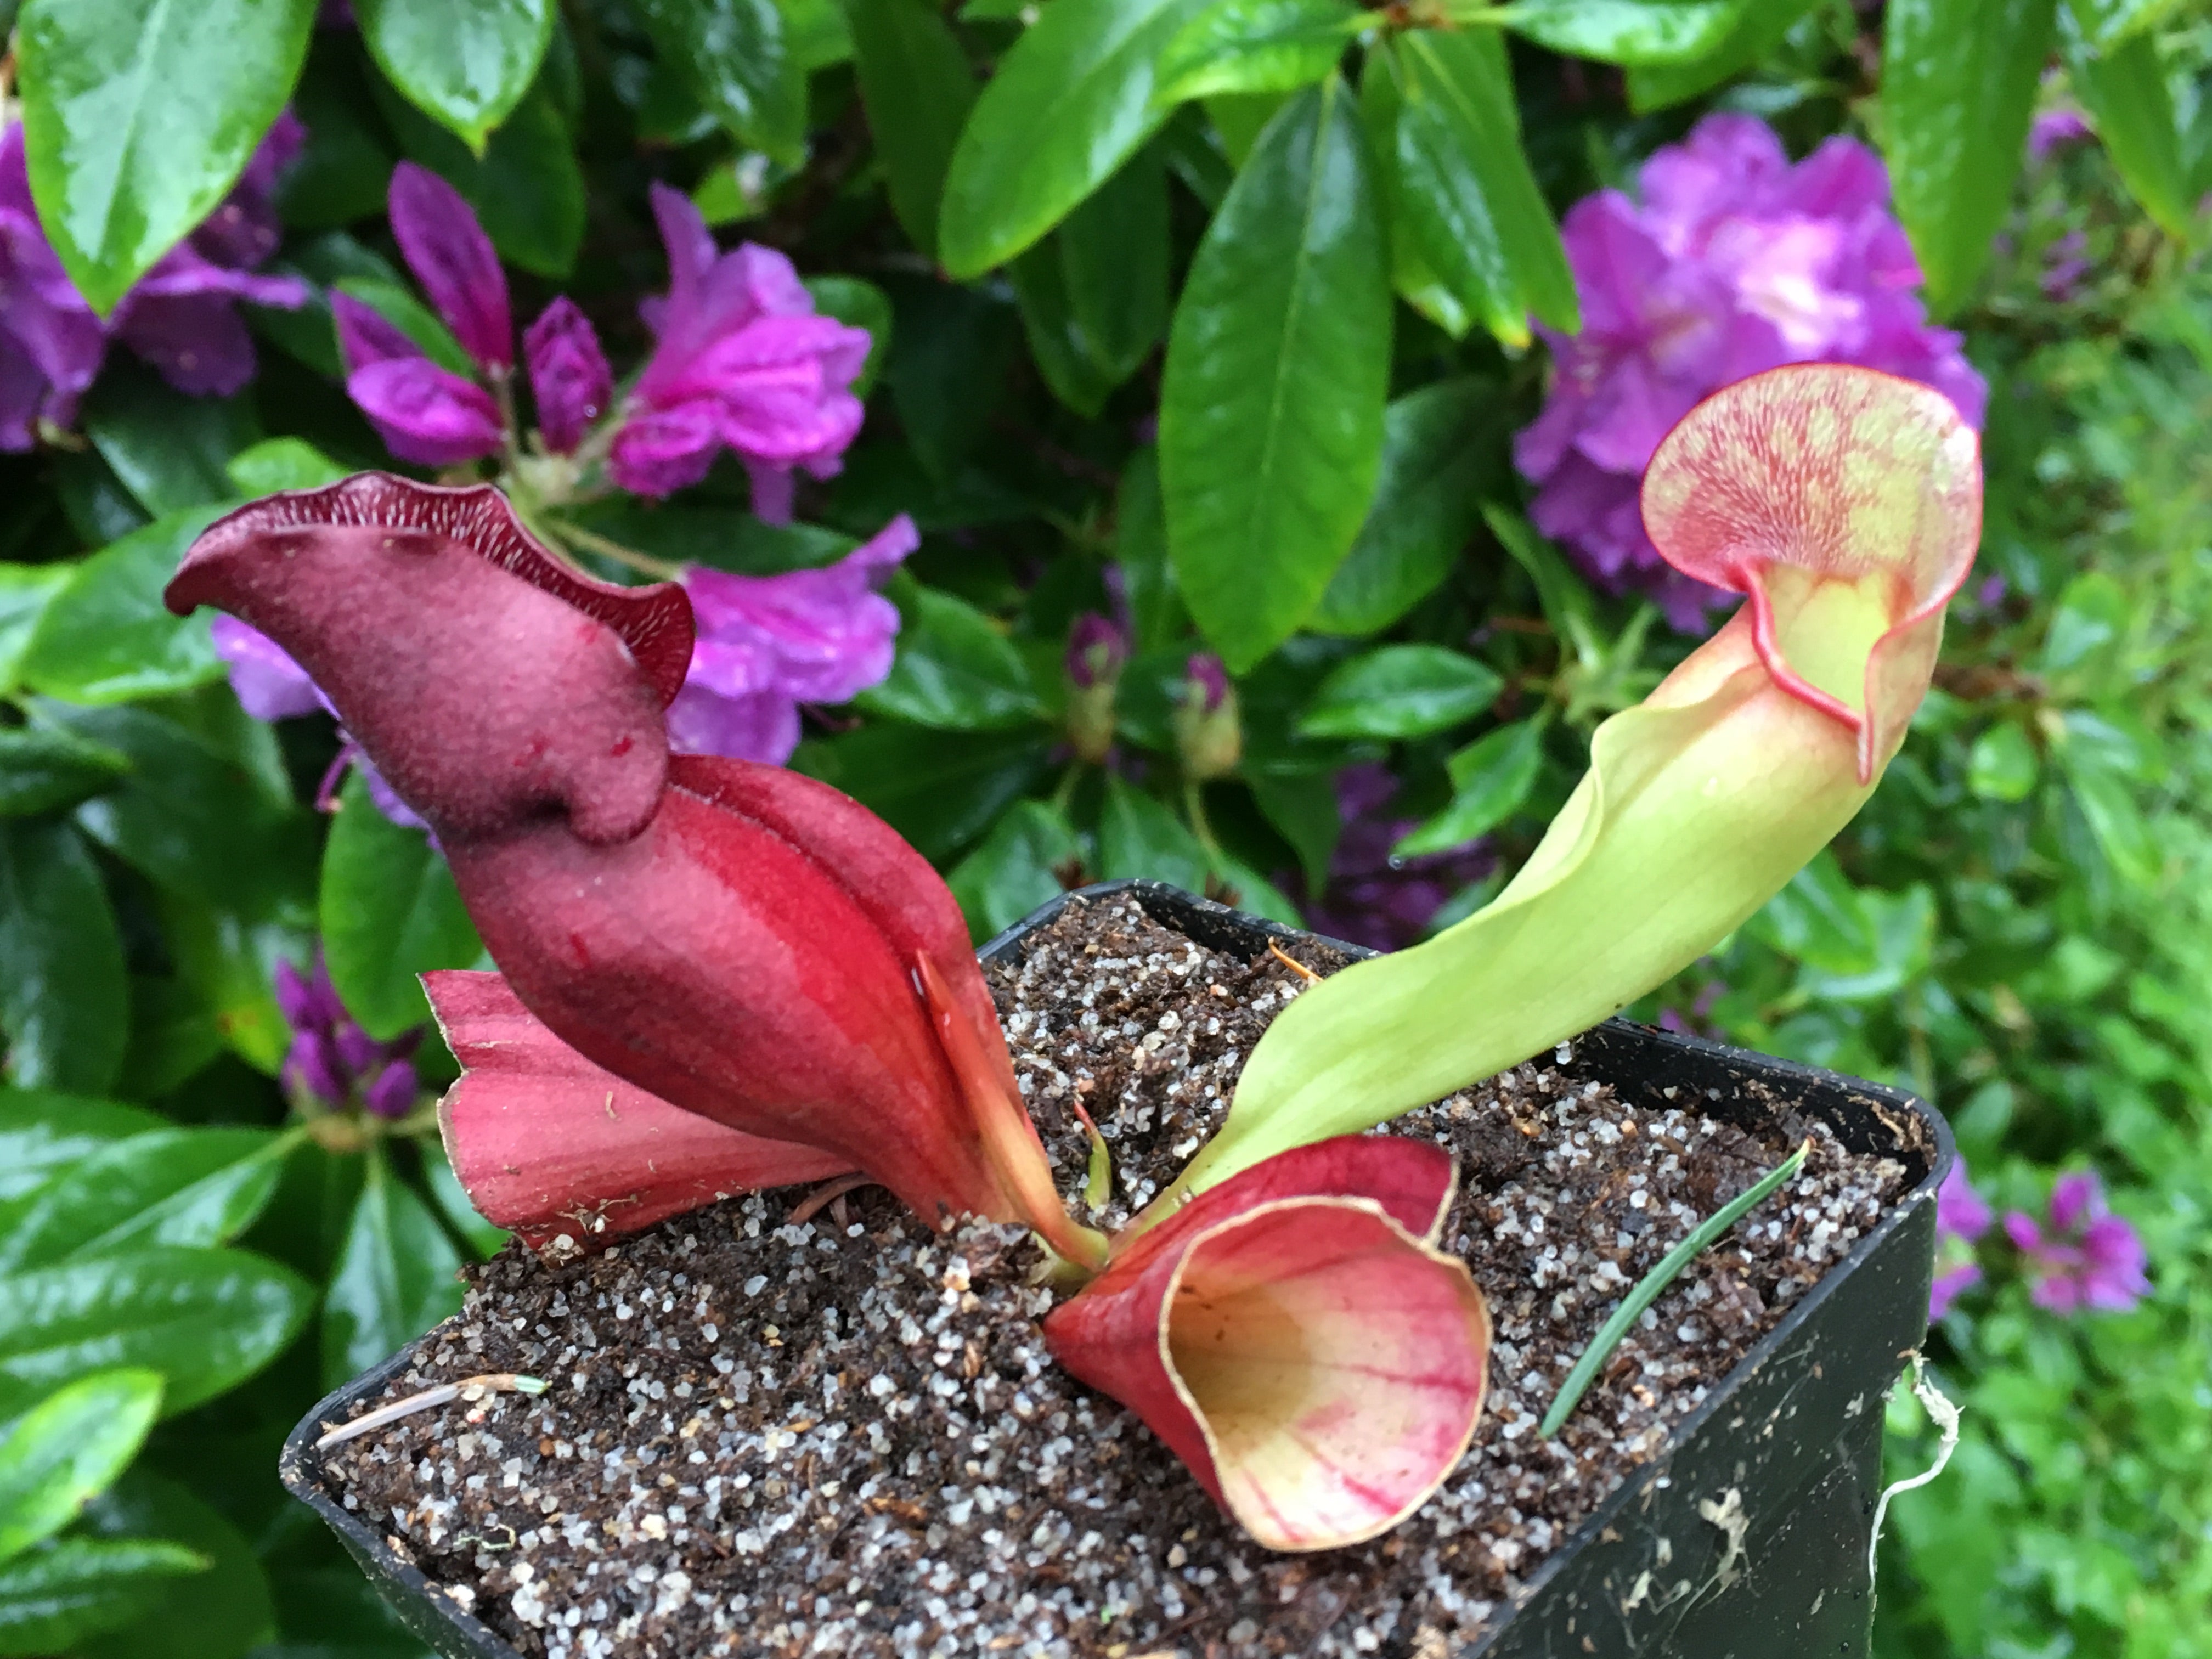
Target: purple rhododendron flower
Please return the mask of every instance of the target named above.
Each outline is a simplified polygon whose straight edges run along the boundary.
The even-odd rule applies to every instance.
[[[1988,1231],[1995,1219],[1991,1209],[1972,1186],[1965,1158],[1956,1158],[1938,1191],[1936,1219],[1939,1238],[1953,1238],[1971,1244],[1979,1240]]]
[[[1931,1283],[1929,1316],[1931,1322],[1942,1318],[1950,1310],[1958,1297],[1982,1281],[1984,1270],[1977,1264],[1966,1263],[1936,1274]]]
[[[874,537],[828,568],[756,578],[693,567],[684,577],[698,628],[687,681],[667,712],[670,742],[676,750],[781,764],[799,741],[799,704],[840,702],[882,681],[890,668],[900,619],[896,607],[875,591],[879,580],[919,546],[919,532],[902,514]]]
[[[1401,949],[1419,940],[1438,909],[1455,894],[1490,873],[1496,862],[1486,842],[1480,840],[1437,853],[1402,858],[1394,857],[1391,849],[1419,821],[1389,816],[1386,810],[1399,788],[1398,781],[1380,763],[1363,763],[1341,769],[1335,779],[1342,830],[1330,863],[1328,884],[1320,896],[1304,907],[1310,926],[1323,934],[1382,951]]]
[[[593,328],[580,309],[564,295],[554,300],[525,333],[525,355],[538,412],[538,429],[548,450],[560,455],[574,452],[589,428],[607,410],[612,393],[612,374]]]
[[[1200,689],[1203,701],[1203,711],[1209,714],[1218,710],[1228,695],[1229,683],[1224,665],[1218,656],[1209,652],[1189,655],[1186,665],[1186,682]]]
[[[346,389],[396,457],[416,465],[441,468],[480,459],[501,448],[507,434],[498,403],[483,386],[434,362],[411,338],[365,303],[342,293],[331,299],[347,376]],[[446,181],[413,162],[395,167],[388,197],[391,222],[406,262],[464,349],[487,372],[503,375],[513,359],[507,291],[495,251],[465,199]]]
[[[1870,149],[1847,137],[1833,137],[1793,166],[1774,132],[1753,116],[1724,113],[1705,118],[1681,144],[1656,151],[1641,171],[1642,204],[1611,190],[1585,198],[1568,213],[1563,232],[1585,324],[1575,337],[1542,328],[1556,370],[1544,410],[1515,441],[1516,464],[1539,488],[1530,514],[1539,529],[1565,544],[1583,571],[1607,589],[1651,593],[1678,629],[1698,631],[1707,609],[1731,598],[1667,568],[1644,532],[1638,504],[1640,477],[1660,440],[1695,404],[1719,387],[1785,362],[1827,360],[1881,369],[1942,389],[1978,428],[1986,403],[1986,385],[1961,354],[1960,335],[1929,326],[1917,294],[1922,274],[1889,206],[1887,173]]]
[[[356,1103],[370,1114],[385,1118],[402,1118],[411,1109],[419,1094],[419,1083],[410,1058],[422,1036],[419,1029],[386,1043],[373,1039],[353,1020],[335,990],[319,948],[311,972],[304,975],[289,962],[278,962],[273,986],[280,1010],[295,1034],[280,1073],[286,1088],[302,1111],[343,1109]]]
[[[272,201],[278,176],[305,141],[305,130],[288,109],[271,126],[231,194],[189,237],[155,264],[103,322],[75,289],[41,228],[30,192],[21,128],[0,131],[0,451],[30,449],[40,420],[66,427],[101,364],[109,339],[118,337],[179,389],[192,395],[228,395],[251,380],[258,363],[251,337],[235,308],[239,301],[290,309],[307,303],[311,290],[297,278],[256,274],[279,240]]]
[[[789,521],[795,467],[823,478],[834,475],[862,422],[862,407],[849,390],[870,350],[869,334],[820,314],[786,256],[751,243],[720,253],[695,206],[681,193],[656,184],[652,199],[671,264],[670,291],[645,308],[658,340],[610,453],[610,473],[620,487],[640,495],[663,495],[700,480],[724,446],[740,455],[752,478],[755,514],[769,523]]]
[[[2048,1213],[2048,1231],[2024,1212],[2008,1212],[2003,1223],[2007,1235],[2025,1255],[2035,1282],[2032,1297],[2039,1306],[2068,1316],[2089,1309],[2118,1311],[2131,1310],[2150,1290],[2146,1275],[2147,1254],[2138,1234],[2128,1222],[2108,1212],[2100,1179],[2093,1173],[2077,1172],[2061,1176],[2054,1187]]]

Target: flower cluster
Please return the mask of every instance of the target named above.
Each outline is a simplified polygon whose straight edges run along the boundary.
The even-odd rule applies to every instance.
[[[1722,112],[1704,118],[1681,144],[1656,150],[1641,169],[1641,204],[1608,189],[1577,203],[1563,225],[1585,326],[1572,337],[1540,328],[1553,355],[1554,379],[1542,414],[1516,437],[1516,465],[1538,488],[1530,514],[1538,528],[1565,544],[1586,574],[1609,589],[1650,593],[1679,629],[1698,632],[1723,592],[1668,567],[1646,533],[1638,512],[1638,483],[1662,436],[1698,401],[1720,387],[1783,363],[1824,361],[1873,368],[1937,387],[1977,428],[1986,404],[1986,385],[1962,355],[1959,335],[1928,325],[1917,293],[1922,274],[1888,204],[1887,173],[1875,154],[1852,139],[1834,137],[1793,167],[1775,133],[1754,117]]]
[[[786,257],[755,245],[719,253],[696,208],[678,192],[656,186],[653,200],[672,265],[670,293],[645,307],[659,343],[627,401],[615,407],[612,372],[591,322],[567,296],[556,297],[523,332],[521,357],[536,412],[536,454],[522,456],[514,415],[514,333],[507,286],[495,248],[465,198],[434,173],[407,161],[395,168],[388,198],[390,224],[408,266],[474,368],[470,375],[451,370],[370,305],[343,292],[331,296],[349,393],[398,458],[426,466],[457,466],[505,453],[515,466],[507,483],[521,499],[550,507],[583,498],[590,468],[603,465],[606,483],[636,494],[660,495],[698,480],[724,446],[738,454],[752,476],[756,515],[772,522],[789,520],[794,467],[830,477],[861,423],[861,404],[849,390],[871,347],[868,333],[820,315]],[[675,750],[781,764],[799,744],[800,704],[843,702],[888,674],[900,621],[897,610],[876,590],[920,542],[916,526],[903,514],[835,564],[761,578],[691,566],[673,573],[690,596],[696,631],[688,679],[666,716]],[[271,720],[330,708],[310,678],[281,647],[242,622],[225,616],[216,623],[216,646],[248,712]],[[421,823],[363,761],[370,791],[388,817],[414,826]],[[349,739],[341,760],[362,758]]]
[[[303,975],[289,962],[279,962],[274,977],[276,1002],[294,1036],[282,1069],[282,1081],[296,1107],[313,1116],[356,1108],[376,1119],[398,1120],[412,1111],[419,1093],[418,1079],[410,1058],[422,1034],[419,1029],[388,1043],[374,1040],[355,1022],[337,993],[319,951],[310,972]]]
[[[256,372],[255,350],[237,303],[296,309],[310,299],[308,285],[292,276],[258,274],[280,240],[273,202],[279,175],[305,142],[305,129],[288,110],[263,139],[232,193],[187,239],[163,257],[120,301],[109,318],[100,319],[72,284],[41,228],[32,200],[21,126],[0,131],[0,451],[28,451],[41,423],[64,428],[73,422],[78,403],[98,374],[111,341],[119,340],[179,390],[193,395],[227,395],[240,389]]]
[[[1330,863],[1327,886],[1305,908],[1310,925],[1325,934],[1377,951],[1400,950],[1419,940],[1442,905],[1492,872],[1496,860],[1485,842],[1478,840],[1432,854],[1399,857],[1391,850],[1418,823],[1387,811],[1399,782],[1382,764],[1368,763],[1346,768],[1336,775],[1335,789],[1342,829]]]
[[[2033,1282],[2033,1298],[2038,1306],[2068,1316],[2088,1309],[2113,1311],[2129,1310],[2148,1292],[2146,1252],[2139,1236],[2126,1220],[2109,1213],[2100,1179],[2092,1172],[2075,1172],[2061,1176],[2054,1186],[2044,1224],[2020,1211],[2008,1212],[2003,1224],[2008,1238],[2022,1252]]]
[[[2008,1212],[2002,1226],[2005,1236],[2019,1251],[2033,1282],[2032,1299],[2040,1307],[2068,1316],[2088,1310],[2125,1312],[2148,1293],[2146,1250],[2135,1228],[2108,1211],[2100,1181],[2093,1172],[2072,1172],[2056,1181],[2044,1222],[2020,1211]],[[1983,1281],[1983,1267],[1967,1252],[1990,1231],[1995,1218],[1990,1205],[1972,1188],[1964,1158],[1956,1160],[1938,1192],[1938,1242],[1948,1263],[1937,1273],[1931,1291],[1930,1318],[1942,1318],[1960,1294]]]

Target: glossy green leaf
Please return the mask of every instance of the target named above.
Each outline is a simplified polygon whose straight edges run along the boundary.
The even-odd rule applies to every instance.
[[[1947,315],[1966,300],[1986,261],[1990,242],[2010,203],[2041,70],[2051,46],[2054,0],[1892,0],[1885,13],[1881,87],[1882,137],[1896,207],[1923,270],[1929,307],[1937,316]]]
[[[1294,91],[1322,81],[1338,64],[1350,40],[1367,20],[1342,0],[1218,0],[1179,29],[1161,55],[1155,74],[1154,102],[1164,104],[1221,94]]]
[[[979,88],[966,52],[931,0],[845,0],[861,96],[896,216],[916,247],[927,251],[937,247],[939,205],[954,150]]]
[[[395,94],[383,94],[378,105],[409,156],[442,175],[468,200],[503,261],[534,274],[557,280],[568,276],[574,265],[584,228],[586,191],[572,134],[543,77],[492,134],[481,155]]]
[[[53,1392],[16,1421],[0,1443],[0,1565],[9,1561],[70,1523],[94,1495],[112,1482],[136,1455],[159,1413],[163,1382],[156,1371],[118,1368],[90,1375]]]
[[[1443,582],[1480,523],[1480,502],[1506,487],[1502,437],[1507,407],[1494,383],[1468,376],[1437,382],[1393,401],[1386,410],[1384,446],[1375,496],[1358,535],[1305,626],[1320,632],[1352,635],[1373,634],[1396,623]]]
[[[0,1567],[0,1656],[25,1659],[58,1653],[88,1635],[127,1624],[154,1607],[174,1579],[205,1570],[206,1559],[181,1545],[155,1540],[105,1541],[70,1539]]]
[[[61,728],[40,724],[17,727],[0,726],[0,817],[34,815],[68,807],[113,786],[130,769],[129,758],[110,747],[82,739]]]
[[[255,497],[279,492],[321,487],[349,477],[353,470],[334,460],[311,444],[298,437],[284,436],[263,440],[231,456],[225,469],[229,483],[239,495]]]
[[[82,840],[70,825],[50,820],[0,820],[0,1031],[9,1038],[8,1074],[18,1086],[96,1093],[107,1090],[118,1073],[128,1035],[127,985],[120,934],[101,878]]]
[[[1558,230],[1522,152],[1510,70],[1502,42],[1495,33],[1422,31],[1403,36],[1382,65],[1397,76],[1398,116],[1395,131],[1395,202],[1403,207],[1421,262],[1485,327],[1511,346],[1527,343],[1530,313],[1565,333],[1579,328],[1578,301]]]
[[[481,154],[488,134],[507,117],[530,89],[551,37],[554,0],[356,0],[356,13],[363,41],[384,76],[413,104]]]
[[[1354,539],[1371,498],[1382,449],[1391,320],[1384,233],[1353,97],[1340,81],[1301,94],[1271,125],[1200,244],[1173,323],[1161,402],[1159,452],[1165,522],[1178,586],[1196,623],[1235,673],[1249,669],[1309,616]]]
[[[75,820],[89,836],[153,881],[173,892],[252,916],[268,917],[287,902],[304,900],[312,878],[315,825],[312,814],[264,789],[241,763],[181,723],[140,707],[82,708],[41,704],[41,714],[82,739],[104,745],[127,757],[131,768],[115,787],[77,808]]]
[[[853,60],[855,50],[853,33],[847,16],[836,0],[781,0],[789,53],[802,71],[807,74]]]
[[[2091,44],[2100,48],[2118,45],[2182,9],[2187,0],[2073,0],[2072,9],[2079,19],[2083,33]]]
[[[2150,33],[2136,33],[2111,45],[2092,45],[2079,20],[2083,5],[2060,7],[2060,32],[2071,86],[2090,113],[2103,146],[2136,198],[2168,234],[2185,240],[2191,235],[2198,198],[2160,48]]]
[[[219,1048],[226,1047],[266,1075],[276,1076],[293,1035],[274,999],[271,978],[276,961],[301,957],[307,943],[297,930],[313,903],[313,866],[302,869],[300,886],[284,894],[275,920],[255,919],[174,892],[162,894],[159,902],[162,931],[175,972],[166,1006],[175,1018],[203,1021]],[[140,1027],[157,1012],[134,1005],[134,1019]],[[198,1040],[179,1033],[188,1044]]]
[[[2033,793],[2040,775],[2040,763],[2035,745],[2021,726],[2007,720],[1990,727],[1977,738],[1969,754],[1968,787],[1982,799],[2008,802],[2022,801]]]
[[[1168,550],[1156,448],[1149,446],[1133,451],[1124,465],[1115,499],[1115,560],[1121,571],[1139,648],[1153,650],[1169,645],[1186,620]]]
[[[1448,729],[1488,708],[1504,686],[1502,678],[1481,661],[1442,647],[1412,644],[1384,647],[1345,662],[1328,674],[1297,724],[1302,737],[1407,738]]]
[[[903,606],[906,612],[891,672],[881,684],[859,695],[857,703],[872,713],[894,715],[917,724],[951,730],[995,729],[1024,725],[1039,716],[1041,706],[1023,656],[987,616],[954,595],[917,586]]]
[[[889,297],[873,283],[847,276],[826,276],[805,278],[805,286],[818,312],[868,332],[872,342],[868,355],[851,388],[854,396],[865,398],[876,381],[890,347],[894,313]]]
[[[1069,309],[1079,348],[1110,388],[1134,375],[1167,327],[1170,310],[1170,215],[1165,164],[1155,147],[1136,155],[1070,215],[1055,236]]]
[[[420,1144],[425,1182],[438,1213],[479,1259],[489,1260],[507,1242],[510,1233],[489,1222],[476,1211],[435,1137]]]
[[[1103,372],[1097,367],[1077,325],[1066,290],[1066,275],[1058,233],[1018,255],[1006,267],[1007,278],[1015,295],[1031,359],[1049,390],[1060,403],[1086,418],[1097,418],[1113,387]]]
[[[1220,901],[1240,911],[1295,927],[1305,927],[1305,920],[1298,906],[1275,884],[1250,865],[1224,853],[1212,861],[1221,883]]]
[[[43,1183],[56,1171],[110,1144],[162,1127],[163,1119],[146,1109],[115,1102],[34,1090],[0,1088],[0,1203],[9,1202]]]
[[[875,811],[926,856],[942,864],[981,835],[1045,771],[1050,744],[1043,736],[1029,732],[965,733],[879,722],[831,742],[803,744],[793,762],[794,767],[844,790]]]
[[[458,1278],[461,1259],[424,1202],[392,1171],[380,1149],[370,1153],[367,1181],[355,1209],[326,1297],[322,1326],[323,1368],[327,1385],[334,1387],[383,1359],[459,1308],[463,1290]]]
[[[1388,40],[1377,42],[1365,55],[1360,82],[1362,115],[1389,234],[1392,280],[1397,293],[1410,307],[1454,339],[1463,339],[1475,325],[1475,317],[1428,264],[1407,205],[1396,158],[1398,127],[1403,103],[1393,46]]]
[[[1309,892],[1318,893],[1326,884],[1331,859],[1341,834],[1342,822],[1333,770],[1315,769],[1300,771],[1256,772],[1247,781],[1263,817],[1297,852]]]
[[[294,1143],[263,1128],[196,1127],[155,1130],[100,1147],[24,1195],[0,1203],[0,1272],[12,1272],[152,1245],[212,1246],[229,1242],[243,1232],[264,1208],[282,1173],[282,1155]]]
[[[204,1475],[196,1480],[198,1493],[173,1479],[151,1473],[142,1463],[92,1503],[85,1516],[84,1532],[106,1539],[160,1538],[194,1550],[210,1563],[208,1570],[167,1586],[160,1606],[130,1624],[86,1640],[75,1650],[75,1659],[281,1659],[270,1644],[276,1633],[276,1610],[262,1559],[265,1545],[245,1535],[207,1500],[222,1491]],[[350,1659],[386,1659],[386,1656],[362,1652]]]
[[[1516,0],[1496,15],[1496,21],[1558,53],[1628,66],[1668,65],[1698,60],[1722,46],[1747,7],[1744,0]]]
[[[75,577],[76,567],[64,563],[38,566],[0,564],[0,694],[14,688],[17,681],[21,660],[38,623],[50,601]]]
[[[972,936],[979,945],[1018,921],[1065,890],[1062,873],[1079,866],[1083,852],[1075,831],[1059,810],[1043,802],[1024,799],[1008,810],[978,848],[950,872],[947,882],[968,920]]]
[[[1450,849],[1488,833],[1518,811],[1528,800],[1540,772],[1542,760],[1542,723],[1535,719],[1502,726],[1454,755],[1448,765],[1455,792],[1448,807],[1397,842],[1393,855],[1403,857]]]
[[[293,1339],[314,1303],[313,1290],[291,1271],[246,1252],[160,1246],[65,1263],[0,1278],[0,1418],[12,1416],[40,1396],[94,1370],[139,1365],[161,1372],[167,1380],[163,1414],[173,1415],[227,1390],[263,1367]]]
[[[1801,972],[1794,990],[1800,996],[1834,1003],[1881,1003],[1887,1000],[1926,973],[1934,951],[1936,920],[1933,894],[1926,886],[1916,884],[1899,893],[1866,889],[1856,896],[1864,946],[1861,963],[1835,969],[1813,966]]]
[[[82,423],[98,452],[135,498],[154,518],[226,500],[234,494],[225,470],[228,459],[255,436],[255,416],[245,400],[187,397],[148,372],[105,373],[86,400]]]
[[[2099,678],[2111,671],[2132,620],[2132,605],[2127,589],[2108,571],[2090,569],[2073,577],[2058,594],[2037,664],[2044,675]]]
[[[1208,0],[1054,0],[1006,55],[974,108],[951,158],[939,215],[939,259],[956,278],[971,278],[1009,260],[1044,235],[1145,143],[1166,117],[1152,101],[1155,60],[1166,44]]]
[[[641,0],[639,10],[660,55],[690,81],[698,96],[734,137],[786,166],[797,167],[805,159],[807,89],[804,74],[788,50],[786,25],[775,0]]]
[[[483,950],[444,859],[422,831],[395,826],[378,811],[358,772],[347,781],[324,853],[319,908],[326,963],[340,997],[364,1030],[379,1040],[390,1040],[427,1020],[429,1012],[416,975],[427,970],[470,967]]]
[[[1227,162],[1234,168],[1243,167],[1264,130],[1291,94],[1275,92],[1215,94],[1201,100],[1206,118]],[[1228,183],[1224,180],[1221,194],[1225,195]],[[1312,81],[1325,78],[1325,70]]]
[[[218,514],[210,508],[171,514],[129,534],[82,561],[66,586],[48,602],[25,648],[17,672],[31,688],[75,703],[108,703],[185,690],[222,677],[225,668],[209,636],[210,612],[176,618],[163,605],[161,593],[191,541]]]
[[[1109,774],[1097,830],[1101,878],[1106,879],[1142,877],[1164,881],[1194,892],[1204,893],[1210,863],[1206,852],[1188,827],[1163,802]]]
[[[285,103],[304,60],[317,0],[26,0],[17,26],[19,83],[32,188],[44,228],[79,292],[103,313],[219,204]]]
[[[2166,860],[2148,821],[2121,775],[2070,747],[2059,751],[2074,801],[2112,869],[2125,881],[2145,889],[2155,885],[2164,873]]]
[[[1695,58],[1682,63],[1631,67],[1626,76],[1631,107],[1640,114],[1679,103],[1707,91],[1765,59],[1819,0],[1754,0],[1736,8],[1734,23],[1714,46]]]

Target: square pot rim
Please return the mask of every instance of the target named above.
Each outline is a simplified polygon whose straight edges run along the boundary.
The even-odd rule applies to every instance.
[[[1533,1602],[1586,1548],[1668,1474],[1676,1455],[1705,1432],[1747,1380],[1802,1334],[1829,1297],[1923,1205],[1931,1205],[1957,1154],[1949,1126],[1939,1111],[1909,1091],[1687,1034],[1638,1024],[1615,1016],[1594,1027],[1684,1058],[1757,1073],[1778,1087],[1845,1091],[1869,1097],[1917,1120],[1931,1148],[1928,1169],[1813,1286],[1793,1302],[1780,1321],[1714,1383],[1705,1402],[1669,1426],[1666,1441],[1554,1547],[1474,1645],[1455,1650],[1455,1659],[1480,1659],[1507,1638],[1516,1613]],[[428,1333],[319,1400],[285,1438],[279,1457],[279,1478],[289,1493],[313,1510],[363,1565],[373,1556],[382,1576],[401,1586],[463,1638],[480,1659],[524,1659],[520,1651],[394,1551],[358,1511],[346,1510],[325,1487],[314,1443],[327,1426],[343,1423],[345,1407],[374,1395],[410,1364]],[[988,963],[1000,960],[1023,939],[1054,920],[1072,903],[1129,894],[1282,941],[1317,940],[1358,960],[1376,956],[1376,951],[1243,911],[1154,878],[1128,878],[1097,883],[1061,893],[977,947],[977,957]]]

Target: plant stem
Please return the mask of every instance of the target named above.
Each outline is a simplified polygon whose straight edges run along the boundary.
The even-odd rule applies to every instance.
[[[1222,851],[1212,831],[1202,799],[1202,785],[1197,778],[1187,775],[1183,781],[1183,796],[1186,812],[1194,833],[1211,860],[1218,866],[1222,857]]]
[[[1579,1402],[1600,1369],[1633,1324],[1690,1261],[1801,1170],[1811,1149],[1809,1139],[1777,1168],[1702,1224],[1659,1262],[1634,1288],[1598,1333],[1570,1373],[1541,1422],[1539,1432],[1546,1438],[1554,1437]]]
[[[1053,809],[1064,816],[1068,810],[1075,790],[1080,779],[1085,763],[1079,759],[1070,762],[1058,782],[1050,799],[1049,804]]]
[[[684,567],[645,554],[566,520],[546,515],[541,521],[561,539],[660,580],[680,580]]]

